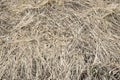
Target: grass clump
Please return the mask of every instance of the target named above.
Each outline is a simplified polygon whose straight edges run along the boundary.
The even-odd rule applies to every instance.
[[[120,0],[0,0],[0,79],[3,80],[120,80],[120,22]]]

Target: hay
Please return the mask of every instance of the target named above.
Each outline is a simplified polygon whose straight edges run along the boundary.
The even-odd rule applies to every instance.
[[[0,0],[0,80],[120,80],[120,0]]]

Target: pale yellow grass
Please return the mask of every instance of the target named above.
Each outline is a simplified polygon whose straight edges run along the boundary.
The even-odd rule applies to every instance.
[[[120,80],[120,0],[0,0],[0,80]]]

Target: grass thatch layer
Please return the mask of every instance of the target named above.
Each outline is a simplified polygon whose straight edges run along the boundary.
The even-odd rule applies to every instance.
[[[0,80],[120,80],[120,0],[0,0]]]

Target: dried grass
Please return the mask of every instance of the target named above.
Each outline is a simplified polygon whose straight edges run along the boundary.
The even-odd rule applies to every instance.
[[[0,0],[0,80],[120,80],[120,0]]]

